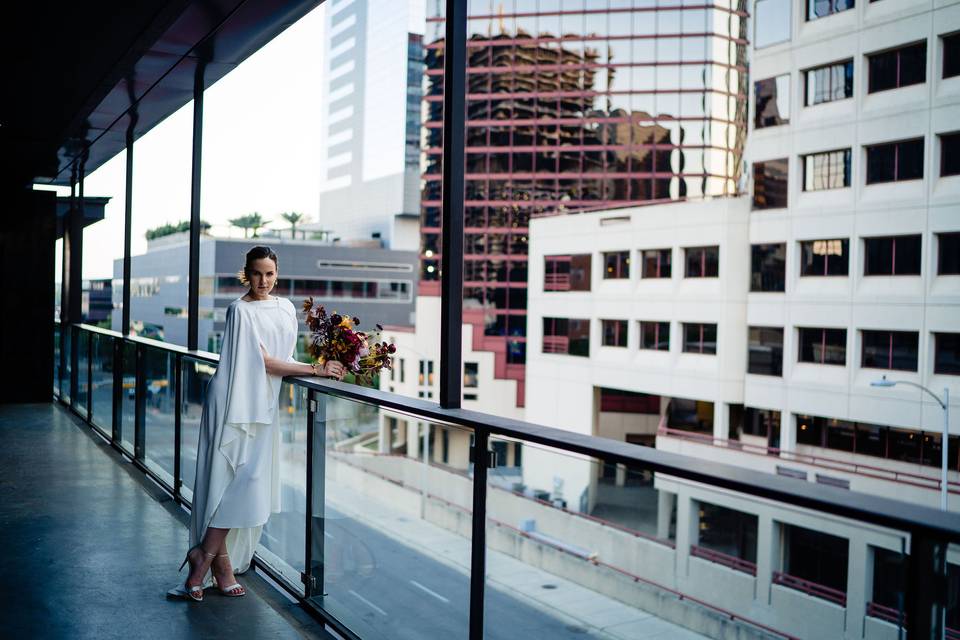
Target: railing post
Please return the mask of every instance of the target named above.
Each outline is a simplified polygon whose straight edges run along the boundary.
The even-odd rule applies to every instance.
[[[174,427],[174,435],[175,439],[174,448],[174,480],[173,485],[174,495],[174,499],[178,504],[182,503],[181,491],[182,483],[181,455],[182,423],[181,411],[182,405],[182,355],[178,353],[175,356],[175,370],[174,374],[175,394]]]
[[[121,338],[112,337],[113,355],[113,384],[112,407],[112,426],[111,424],[112,444],[119,449],[121,438],[122,417],[123,377],[123,354],[124,340]]]
[[[87,421],[92,427],[93,423],[93,401],[92,397],[93,391],[93,344],[96,334],[92,332],[86,332],[88,344],[87,345]]]
[[[202,143],[205,58],[201,57],[197,62],[194,77],[191,194],[189,241],[188,283],[188,314],[187,318],[188,330],[187,349],[192,350],[198,349],[199,282],[201,181],[202,167]]]
[[[79,332],[78,328],[71,323],[69,326],[71,333],[70,364],[71,362],[70,379],[70,405],[75,411],[78,410],[77,397],[79,384],[78,367],[78,344]]]
[[[142,344],[136,343],[135,372],[135,425],[134,448],[134,458],[142,463],[145,459],[145,420],[146,398],[145,361],[145,348]]]
[[[912,532],[907,567],[907,580],[905,586],[905,614],[908,640],[941,640],[945,633],[946,596],[948,588],[946,570],[947,542]]]
[[[304,591],[306,599],[323,595],[324,577],[325,509],[325,457],[326,451],[325,434],[325,396],[310,388],[307,394],[307,416],[306,499],[305,563],[306,573],[302,578],[305,585]]]
[[[485,428],[476,428],[474,435],[474,445],[471,451],[471,456],[473,463],[473,491],[471,553],[469,626],[469,640],[483,640],[485,580],[487,471],[489,464],[489,431]]]

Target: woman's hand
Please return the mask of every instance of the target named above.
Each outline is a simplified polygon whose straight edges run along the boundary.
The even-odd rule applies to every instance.
[[[341,381],[345,373],[345,368],[343,364],[338,361],[330,360],[325,362],[322,368],[322,375],[325,377],[334,378]]]

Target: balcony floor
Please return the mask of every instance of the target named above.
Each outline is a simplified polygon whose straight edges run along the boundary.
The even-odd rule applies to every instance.
[[[54,404],[0,405],[0,526],[0,616],[4,637],[19,638],[160,638],[332,638],[313,618],[251,570],[239,578],[249,593],[242,599],[227,598],[208,588],[203,603],[166,599],[166,591],[186,575],[176,573],[188,545],[188,513],[60,405]]]

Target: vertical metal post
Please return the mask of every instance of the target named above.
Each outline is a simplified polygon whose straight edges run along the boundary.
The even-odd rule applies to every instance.
[[[120,448],[122,422],[123,372],[123,347],[124,343],[123,339],[111,337],[113,365],[112,422],[112,443],[116,448]]]
[[[131,320],[130,298],[131,294],[131,240],[132,218],[134,131],[137,117],[133,116],[126,132],[125,202],[124,237],[124,248],[122,274],[123,281],[122,286],[122,318],[120,332],[125,336],[130,334]]]
[[[79,376],[78,365],[79,347],[78,343],[79,339],[79,331],[77,327],[71,323],[67,328],[71,331],[70,358],[71,367],[70,374],[70,406],[75,410],[79,410],[79,405],[77,401],[77,397],[79,389]]]
[[[87,420],[89,424],[93,425],[93,400],[92,396],[93,392],[93,347],[94,339],[97,334],[83,330],[87,335],[87,370],[86,374],[87,380]]]
[[[907,637],[911,640],[941,640],[945,634],[944,620],[948,587],[946,570],[947,542],[934,539],[912,532],[910,542],[910,554],[907,559],[907,580],[905,585],[905,616],[907,628]]]
[[[444,55],[444,96],[442,156],[441,305],[440,370],[439,401],[443,408],[459,408],[461,404],[462,368],[463,233],[464,229],[465,157],[467,0],[446,0]]]
[[[174,446],[174,480],[173,484],[174,494],[174,499],[178,504],[182,502],[181,494],[182,480],[181,456],[182,424],[182,418],[181,414],[182,404],[182,355],[178,353],[174,355],[175,361],[174,383],[175,389],[174,432],[175,441]]]
[[[306,599],[324,595],[325,498],[325,472],[326,436],[325,421],[326,409],[325,396],[311,389],[307,396],[307,447],[305,560],[306,574],[304,578]]]
[[[469,635],[470,640],[483,640],[485,580],[487,472],[489,463],[488,442],[489,444],[489,434],[486,428],[476,428],[474,435],[474,444],[471,457],[473,458],[473,501],[471,551]]]
[[[943,428],[941,448],[941,510],[948,511],[948,496],[949,490],[948,477],[949,455],[949,387],[944,387],[943,403],[944,423]]]
[[[135,460],[144,461],[145,457],[145,429],[146,389],[146,375],[145,366],[146,357],[144,345],[137,343],[136,347],[135,370],[135,419],[134,452]]]
[[[199,285],[200,214],[201,178],[204,80],[205,62],[200,58],[195,69],[194,84],[191,195],[191,210],[189,238],[188,299],[188,333],[187,348],[195,351],[198,347]]]

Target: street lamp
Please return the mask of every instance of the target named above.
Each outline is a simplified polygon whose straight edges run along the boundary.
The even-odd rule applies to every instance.
[[[901,380],[890,380],[884,375],[880,380],[876,380],[869,383],[874,387],[888,388],[901,384],[915,387],[929,394],[941,407],[944,413],[944,419],[941,446],[941,510],[947,511],[948,489],[947,472],[948,468],[949,418],[949,388],[944,388],[943,400],[929,389],[917,383]]]

